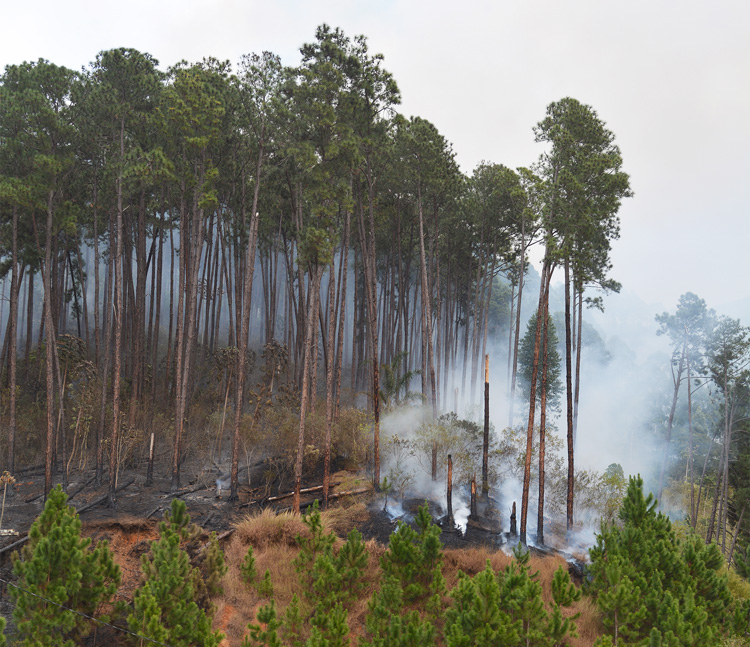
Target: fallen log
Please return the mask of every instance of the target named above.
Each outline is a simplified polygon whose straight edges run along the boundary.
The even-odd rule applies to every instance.
[[[328,499],[331,500],[347,496],[352,496],[365,493],[372,492],[372,488],[368,487],[355,490],[351,490],[329,495]],[[313,499],[313,501],[304,505],[303,507],[309,507],[313,505],[315,501],[322,502],[320,499]],[[280,509],[276,512],[284,512],[292,510],[291,506]]]
[[[294,492],[288,493],[267,498],[265,501],[270,503],[294,496]],[[323,485],[321,485],[299,490],[300,494],[304,494],[312,492],[319,491],[323,489]],[[330,485],[331,488],[336,486],[340,484],[340,482],[337,482]],[[333,497],[333,495],[329,495],[329,499]]]
[[[77,489],[70,495],[67,500],[68,503],[84,489],[94,481],[97,475],[94,475],[89,479]]]

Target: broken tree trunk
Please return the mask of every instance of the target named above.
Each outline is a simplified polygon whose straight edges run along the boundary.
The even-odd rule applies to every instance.
[[[454,520],[452,502],[452,482],[453,468],[452,457],[449,453],[447,460],[448,467],[447,486],[447,517],[448,527],[454,527]]]
[[[471,485],[471,492],[470,515],[475,518],[478,514],[477,505],[477,498],[476,477],[475,473],[472,478]]]

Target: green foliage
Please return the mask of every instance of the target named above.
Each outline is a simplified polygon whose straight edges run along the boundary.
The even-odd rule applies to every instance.
[[[258,594],[262,597],[269,599],[273,597],[274,592],[273,585],[270,575],[270,572],[267,568],[263,577],[258,584],[257,587]]]
[[[501,606],[502,602],[500,584],[488,560],[485,569],[472,578],[460,572],[457,585],[450,593],[452,603],[445,613],[445,621],[444,636],[447,647],[474,647],[515,645],[519,641],[521,629],[521,620],[513,620]]]
[[[296,540],[300,550],[294,561],[295,570],[302,575],[310,571],[319,555],[330,555],[335,541],[335,535],[324,530],[317,499],[315,501],[310,512],[302,517],[303,522],[309,530],[309,537],[297,535]]]
[[[547,406],[549,410],[559,411],[561,403],[560,399],[563,391],[562,374],[562,360],[558,348],[559,340],[552,317],[548,315],[547,322],[548,365],[547,378]],[[529,319],[526,331],[521,341],[519,352],[519,384],[526,399],[528,402],[533,366],[533,361],[537,322],[537,316],[535,312]],[[542,350],[540,345],[537,375],[537,406],[539,406],[541,396]],[[543,328],[541,339],[544,339],[545,332]]]
[[[392,645],[407,647],[432,644],[435,634],[435,621],[442,615],[445,584],[442,572],[443,554],[439,538],[440,528],[433,524],[425,503],[419,510],[415,520],[417,531],[401,522],[390,538],[388,549],[381,559],[383,579],[380,589],[371,598],[366,624],[369,640],[359,644],[373,647],[384,647]],[[428,616],[424,620],[416,610],[405,610],[406,605],[424,606]]]
[[[445,613],[444,637],[447,647],[513,646],[521,644],[542,647],[558,647],[567,644],[567,637],[576,636],[575,616],[564,618],[561,609],[580,599],[580,591],[573,586],[566,571],[561,568],[555,573],[552,586],[554,600],[550,611],[546,610],[542,597],[542,589],[537,579],[539,573],[531,573],[529,567],[529,554],[519,543],[514,550],[514,561],[501,572],[495,574],[488,561],[484,570],[471,578],[460,572],[457,585],[450,593],[452,603]]]
[[[208,545],[200,552],[195,561],[198,565],[192,572],[200,576],[201,588],[195,587],[201,594],[199,601],[199,605],[208,609],[209,598],[223,595],[223,589],[221,581],[228,569],[225,561],[223,552],[220,547],[215,532],[212,532],[209,537]]]
[[[426,473],[431,474],[433,450],[436,454],[438,479],[443,479],[446,475],[447,455],[452,455],[454,467],[454,479],[469,481],[476,469],[476,465],[481,463],[483,429],[476,422],[458,417],[454,411],[439,416],[436,420],[422,424],[417,430],[416,438],[407,449],[411,450]],[[490,469],[490,481],[495,482],[499,475],[491,460]],[[489,453],[495,453],[496,446],[491,432]]]
[[[365,647],[416,647],[433,644],[435,629],[433,623],[428,620],[422,620],[418,612],[414,610],[405,612],[403,606],[403,592],[402,587],[397,578],[390,576],[385,576],[380,588],[372,597],[369,604],[369,612],[365,622],[369,640],[361,640],[359,644]]]
[[[715,643],[732,632],[732,601],[729,593],[726,576],[722,573],[723,559],[715,545],[706,545],[697,536],[689,535],[682,541],[677,537],[668,518],[656,511],[656,503],[651,494],[644,497],[641,478],[632,478],[620,512],[622,527],[604,524],[596,544],[591,550],[590,582],[588,586],[603,615],[603,622],[612,634],[616,644],[706,645]]]
[[[300,609],[300,600],[296,593],[292,597],[292,599],[284,614],[282,622],[282,634],[286,642],[292,647],[302,647],[303,643],[301,638],[302,632],[303,622]]]
[[[368,557],[367,550],[360,532],[356,529],[352,529],[347,536],[347,541],[344,543],[334,561],[335,567],[340,576],[343,589],[347,598],[356,598],[363,587],[362,578],[367,565]]]
[[[42,512],[30,529],[28,542],[19,557],[14,558],[13,570],[18,579],[19,590],[13,587],[8,590],[15,606],[13,615],[19,638],[17,645],[53,645],[73,646],[79,644],[92,628],[91,621],[75,612],[96,616],[102,605],[110,602],[120,581],[120,569],[114,562],[107,541],[100,542],[92,551],[90,539],[80,537],[81,522],[74,508],[66,505],[67,496],[59,486],[50,492]],[[63,609],[59,604],[72,610]]]
[[[579,601],[581,597],[581,592],[571,581],[568,573],[561,565],[555,571],[552,582],[552,593],[555,604],[562,607],[569,606],[574,602]]]
[[[424,399],[423,394],[406,391],[412,379],[422,372],[418,370],[406,370],[402,372],[401,364],[407,359],[407,352],[402,351],[395,354],[390,364],[381,364],[380,381],[380,397],[385,413],[411,401]]]
[[[348,635],[349,629],[347,622],[348,613],[341,603],[337,602],[329,609],[325,611],[318,609],[312,619],[312,628],[310,637],[306,643],[306,647],[347,647],[349,643]]]
[[[439,539],[440,528],[433,523],[426,504],[421,506],[415,519],[417,530],[412,529],[408,524],[400,522],[396,530],[391,535],[388,549],[381,559],[381,566],[385,577],[394,577],[402,586],[404,603],[409,604],[417,600],[425,598],[428,594],[439,595],[441,591],[431,592],[430,588],[433,582],[442,578],[442,546]]]
[[[243,580],[250,585],[254,583],[257,577],[257,571],[256,571],[254,554],[252,545],[249,545],[245,558],[244,558],[240,568],[240,573]]]
[[[180,546],[181,539],[191,533],[190,519],[183,501],[174,498],[170,510],[165,515],[165,521],[160,522],[160,538],[151,544],[151,555],[142,555],[142,570],[144,582],[136,591],[134,597],[134,609],[128,618],[130,630],[155,640],[159,640],[175,647],[187,647],[197,644],[216,647],[224,636],[219,632],[212,632],[210,623],[205,611],[196,602],[197,594],[194,583],[199,576],[191,566],[188,555]]]
[[[282,643],[277,632],[281,625],[277,617],[274,600],[271,600],[269,604],[261,607],[258,611],[257,616],[257,620],[259,624],[248,623],[248,634],[243,640],[242,647],[282,647]]]

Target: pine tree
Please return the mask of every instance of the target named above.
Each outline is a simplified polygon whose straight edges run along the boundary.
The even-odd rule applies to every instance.
[[[711,645],[734,631],[732,601],[725,576],[721,574],[723,559],[716,546],[707,546],[696,536],[678,539],[668,518],[656,510],[656,502],[652,495],[644,496],[642,478],[631,478],[619,515],[623,526],[604,525],[591,552],[590,581],[588,586],[602,612],[604,625],[612,632],[615,644]]]
[[[306,647],[347,647],[349,643],[348,635],[349,629],[347,621],[348,613],[341,603],[337,602],[333,607],[327,610],[322,609],[318,609],[312,619],[312,629],[310,637],[306,643]]]
[[[445,586],[442,574],[442,546],[439,539],[440,528],[433,524],[426,504],[419,508],[415,521],[418,531],[403,523],[399,523],[398,527],[391,535],[388,549],[381,559],[381,566],[385,575],[395,577],[402,585],[404,602],[408,604],[429,595],[428,606],[441,606],[441,598],[445,591]]]
[[[257,616],[258,624],[248,623],[248,634],[243,640],[242,647],[283,647],[278,633],[281,623],[277,618],[274,601],[272,599],[269,604],[261,607],[258,611]]]
[[[309,575],[319,555],[331,555],[336,537],[332,532],[326,533],[323,527],[322,520],[317,500],[313,504],[311,513],[302,517],[303,522],[309,530],[309,536],[297,535],[296,540],[300,550],[294,561],[295,568],[302,579],[308,578],[307,585],[303,582],[305,586],[313,584]]]
[[[240,568],[241,578],[249,585],[253,584],[257,578],[257,572],[255,566],[255,559],[252,545],[248,545],[248,550]]]
[[[269,569],[266,569],[263,577],[258,584],[257,588],[258,594],[262,597],[269,599],[273,597],[274,593],[273,584],[270,575]]]
[[[521,626],[520,621],[512,621],[509,615],[501,607],[500,586],[488,560],[485,569],[472,578],[459,571],[458,585],[451,591],[452,605],[445,611],[445,621],[444,636],[447,647],[497,647],[515,645],[519,641]]]
[[[362,578],[367,565],[368,558],[367,551],[360,532],[355,528],[350,531],[345,542],[339,551],[335,559],[335,567],[340,575],[343,589],[348,598],[353,598],[357,596],[363,585]]]
[[[180,546],[181,540],[190,534],[190,521],[184,502],[175,498],[160,527],[160,538],[151,544],[151,554],[142,556],[142,571],[145,581],[134,594],[134,611],[128,616],[128,623],[132,631],[152,639],[168,643],[173,647],[189,647],[198,644],[208,647],[216,647],[224,636],[220,632],[212,632],[206,612],[197,605],[194,568],[190,564],[188,555]]]
[[[10,593],[15,605],[13,615],[19,637],[17,644],[21,646],[46,645],[76,646],[92,630],[91,621],[75,612],[95,615],[103,604],[107,604],[112,598],[120,581],[120,569],[114,562],[107,541],[100,542],[94,550],[90,549],[91,539],[80,537],[81,522],[74,508],[66,505],[67,496],[59,486],[50,492],[43,511],[31,527],[28,542],[19,558],[15,559],[13,569],[19,583],[19,589],[11,588]]]
[[[303,643],[302,638],[302,618],[300,608],[300,600],[296,593],[292,595],[292,599],[284,614],[282,622],[282,633],[285,641],[292,647],[302,647]]]

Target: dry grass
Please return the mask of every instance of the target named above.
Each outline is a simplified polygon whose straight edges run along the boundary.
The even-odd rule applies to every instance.
[[[304,598],[298,574],[294,568],[293,561],[297,554],[296,535],[307,535],[307,528],[299,517],[291,513],[276,514],[266,511],[253,516],[247,516],[239,522],[225,551],[228,571],[223,581],[224,595],[215,601],[216,609],[213,626],[227,634],[222,647],[240,646],[248,623],[253,621],[259,607],[269,601],[259,595],[255,586],[249,585],[242,580],[239,570],[249,545],[253,545],[258,579],[268,568],[274,589],[274,598],[278,614],[282,616],[295,593],[300,597],[303,619],[312,613],[312,603]],[[448,590],[455,585],[459,569],[471,576],[483,570],[488,560],[495,571],[503,570],[514,559],[501,551],[494,551],[488,548],[446,549],[444,553],[444,574]],[[386,548],[372,540],[367,542],[368,560],[363,587],[349,606],[349,622],[353,647],[363,635],[369,600],[380,584],[380,559]],[[576,621],[579,637],[569,639],[571,647],[591,647],[602,631],[599,615],[593,602],[586,597],[563,612],[567,616],[581,613]],[[362,503],[343,507],[335,507],[321,514],[324,527],[338,535],[337,547],[343,543],[342,537],[353,527],[367,519],[367,510]],[[529,563],[532,573],[538,571],[545,603],[551,604],[551,583],[554,572],[561,565],[566,568],[566,562],[560,557],[541,558],[532,556]]]

